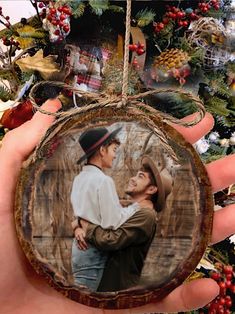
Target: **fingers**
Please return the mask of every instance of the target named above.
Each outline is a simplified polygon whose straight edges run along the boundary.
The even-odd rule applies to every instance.
[[[233,204],[216,211],[214,214],[213,225],[212,235],[211,244],[219,242],[232,235],[235,234],[235,204]]]
[[[41,138],[45,133],[48,128],[54,119],[54,117],[43,114],[37,112],[31,120],[25,123],[19,127],[7,133],[3,140],[1,149],[0,150],[0,202],[1,206],[0,211],[3,212],[10,212],[13,204],[14,194],[18,175],[22,166],[22,162],[31,152],[39,142]],[[56,112],[61,106],[60,100],[55,99],[53,100],[49,100],[41,107],[44,109],[52,112]]]
[[[227,156],[216,161],[212,162],[206,166],[207,171],[211,182],[213,191],[216,192],[225,188],[232,184],[234,184],[235,180],[235,154],[234,154]]]
[[[214,125],[214,121],[213,117],[210,113],[206,113],[205,117],[196,125],[191,127],[186,127],[175,124],[171,125],[180,133],[181,133],[186,140],[191,143],[195,143],[197,141],[205,135],[212,129]],[[198,114],[192,114],[182,119],[182,121],[192,121],[194,117]]]
[[[54,120],[54,117],[46,114],[42,114],[41,112],[37,112],[30,121],[28,121],[19,127],[7,133],[3,140],[2,147],[3,153],[7,153],[9,158],[13,157],[20,160],[24,160],[31,152],[39,142],[42,137],[45,133]],[[42,109],[51,112],[56,112],[61,106],[61,102],[57,99],[52,99],[47,101],[43,104]]]
[[[184,284],[178,287],[165,298],[160,302],[150,304],[142,307],[132,309],[127,313],[136,314],[140,314],[148,312],[156,313],[163,312],[186,312],[198,308],[203,307],[216,297],[219,293],[219,287],[213,279],[198,279]]]
[[[85,233],[83,229],[79,228],[78,227],[75,231],[75,236],[77,240],[78,246],[78,248],[82,250],[86,250],[88,247],[88,246],[85,239]]]
[[[84,242],[77,239],[77,246],[80,250],[84,250],[84,251],[88,249],[88,247],[85,241]]]

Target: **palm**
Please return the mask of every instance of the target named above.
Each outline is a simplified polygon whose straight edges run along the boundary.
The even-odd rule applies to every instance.
[[[34,271],[26,260],[20,248],[15,230],[13,212],[13,207],[16,181],[23,161],[34,148],[54,118],[37,113],[33,120],[14,130],[5,138],[0,156],[1,177],[0,188],[0,229],[1,233],[0,244],[1,276],[0,274],[0,293],[1,313],[15,314],[28,313],[32,314],[51,313],[72,313],[88,314],[95,313],[129,313],[131,310],[110,311],[106,311],[90,308],[76,303],[64,297],[46,284]],[[202,306],[210,300],[215,297],[218,292],[218,286],[213,280],[207,279],[194,281],[177,288],[160,303],[147,305],[141,308],[132,309],[131,313],[182,311]],[[232,165],[235,160],[234,155],[209,165],[207,169],[215,192],[235,182],[235,176]],[[216,242],[235,232],[235,209],[233,204],[228,207],[215,213],[212,241]],[[212,118],[208,115],[201,123],[193,128],[193,132],[182,127],[176,127],[180,131],[188,141],[193,142],[208,132],[211,128],[213,123]],[[44,108],[50,110],[57,110],[61,104],[56,100],[46,102]],[[24,144],[23,147],[18,144],[19,137]],[[220,178],[216,174],[216,169],[220,169]]]

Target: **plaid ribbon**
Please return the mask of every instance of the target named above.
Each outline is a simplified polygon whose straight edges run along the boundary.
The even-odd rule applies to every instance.
[[[98,91],[101,87],[102,82],[101,71],[100,69],[101,63],[105,64],[110,57],[111,56],[111,52],[105,48],[101,48],[102,58],[102,62],[98,61],[96,56],[87,52],[88,51],[81,51],[80,54],[80,63],[84,63],[86,66],[88,70],[88,72],[78,74],[77,77],[77,83],[80,84],[85,84],[87,87],[89,91]]]

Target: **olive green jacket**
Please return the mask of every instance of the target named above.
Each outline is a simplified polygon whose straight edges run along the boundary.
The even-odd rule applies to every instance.
[[[147,253],[156,229],[156,213],[154,209],[144,208],[138,211],[131,217],[119,228],[115,230],[109,229],[102,229],[99,225],[89,224],[88,226],[86,238],[88,241],[99,249],[105,251],[109,251],[109,257],[99,286],[98,291],[116,291],[129,288],[138,284],[139,279],[144,262]]]

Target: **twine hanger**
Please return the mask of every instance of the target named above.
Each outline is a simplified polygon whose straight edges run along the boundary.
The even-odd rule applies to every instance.
[[[206,113],[205,108],[200,98],[187,91],[181,89],[167,88],[155,89],[132,96],[128,96],[128,87],[129,65],[129,49],[131,21],[131,4],[132,0],[127,0],[126,17],[126,30],[125,34],[124,57],[123,73],[122,94],[120,95],[107,95],[104,91],[99,94],[80,90],[71,85],[65,84],[64,82],[52,81],[43,81],[34,85],[30,91],[29,98],[34,108],[42,113],[58,117],[63,117],[68,116],[74,113],[83,113],[103,107],[113,107],[119,109],[125,107],[129,107],[138,106],[138,108],[151,113],[159,114],[165,122],[169,122],[185,126],[191,126],[195,125],[203,119]],[[71,91],[76,94],[89,99],[89,104],[82,107],[78,107],[65,111],[54,113],[42,109],[37,104],[35,100],[35,95],[37,88],[44,86],[42,85],[59,87]],[[196,117],[191,121],[186,122],[151,107],[140,100],[149,95],[158,94],[161,93],[175,93],[183,95],[194,101],[198,109]]]

